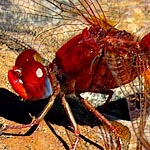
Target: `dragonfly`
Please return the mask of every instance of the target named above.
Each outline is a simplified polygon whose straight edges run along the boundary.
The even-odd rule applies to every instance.
[[[107,119],[100,113],[87,101],[80,97],[80,93],[88,91],[108,94],[109,96],[106,103],[111,99],[113,92],[110,90],[119,86],[123,94],[127,99],[132,124],[140,146],[143,146],[148,149],[150,148],[147,138],[145,135],[146,120],[148,113],[147,111],[149,107],[148,101],[149,97],[148,95],[149,91],[147,83],[149,74],[149,68],[148,59],[150,46],[149,45],[149,33],[141,39],[143,40],[135,40],[133,35],[123,30],[119,30],[115,27],[118,23],[119,13],[117,13],[118,16],[113,20],[110,13],[109,6],[111,5],[113,10],[118,11],[118,2],[112,3],[107,3],[102,8],[102,1],[95,1],[90,0],[74,2],[70,0],[62,2],[60,1],[41,1],[32,0],[30,1],[14,1],[10,4],[3,1],[3,4],[8,6],[9,10],[6,9],[6,14],[14,16],[16,22],[9,20],[9,27],[7,24],[3,25],[4,29],[2,31],[7,31],[8,34],[14,37],[19,36],[14,33],[20,31],[20,39],[26,42],[27,40],[32,41],[31,45],[40,51],[44,49],[43,45],[48,42],[53,43],[50,39],[56,34],[53,31],[59,27],[60,31],[65,26],[76,26],[73,35],[76,31],[76,35],[70,40],[57,50],[55,59],[48,66],[48,71],[50,76],[48,79],[44,69],[45,61],[37,52],[32,49],[26,51],[20,54],[17,59],[14,68],[9,73],[8,77],[15,91],[20,94],[20,96],[27,100],[36,100],[40,98],[45,98],[50,95],[52,95],[48,104],[40,116],[32,122],[29,126],[38,123],[42,119],[53,104],[56,97],[61,93],[62,100],[74,128],[76,139],[73,146],[73,150],[76,148],[79,138],[78,129],[66,99],[66,95],[75,94],[86,107],[100,120],[105,123],[115,135],[116,142],[119,150],[121,147],[119,135],[115,129]],[[31,88],[24,87],[31,79],[26,72],[32,72],[27,67],[29,67],[28,61],[35,67],[40,68],[39,74],[44,73],[44,92],[43,97],[35,95],[25,90],[30,91]],[[132,91],[133,97],[128,96],[129,92],[126,86],[127,82]],[[138,77],[138,85],[140,88],[140,92],[133,80]],[[140,102],[140,109],[137,111],[137,102]],[[135,121],[133,118],[137,118],[138,114],[140,114],[140,119]],[[19,81],[22,79],[21,74],[25,76],[23,80],[23,84]],[[76,22],[67,22],[75,19]],[[59,45],[59,40],[57,39],[57,45]],[[52,23],[55,27],[46,28],[52,26]],[[10,14],[9,12],[14,12],[14,14]],[[33,74],[36,72],[33,68]],[[39,84],[41,81],[35,81]],[[25,68],[27,71],[22,72]],[[4,19],[8,19],[5,15]],[[61,20],[65,20],[62,24]],[[29,34],[31,35],[31,39],[29,38]],[[52,80],[51,85],[49,79]],[[44,24],[47,27],[43,28]],[[57,37],[60,34],[56,33]]]

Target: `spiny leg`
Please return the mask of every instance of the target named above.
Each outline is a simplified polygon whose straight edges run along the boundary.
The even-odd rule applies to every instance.
[[[103,124],[104,122],[106,126],[107,125],[111,131],[112,132],[113,132],[116,138],[116,142],[118,147],[118,150],[121,150],[121,145],[119,135],[116,130],[114,126],[110,123],[110,121],[106,118],[99,112],[86,100],[81,97],[80,96],[80,101],[85,105],[88,110],[94,114],[94,117],[95,115],[98,119],[99,120],[103,122]]]
[[[67,114],[69,118],[71,123],[74,130],[75,138],[76,136],[75,141],[72,147],[72,150],[75,150],[77,146],[77,144],[79,141],[79,134],[80,134],[77,124],[73,115],[70,107],[68,103],[65,98],[65,96],[66,95],[62,94],[62,103]]]
[[[9,129],[20,129],[35,126],[33,125],[38,125],[42,119],[44,119],[45,116],[51,108],[57,96],[60,92],[60,86],[59,84],[55,87],[54,88],[54,92],[52,96],[50,97],[49,101],[43,110],[39,115],[37,118],[33,116],[32,117],[31,115],[32,119],[31,123],[27,124],[14,126],[8,125],[4,125],[4,127],[0,130],[2,131],[6,130],[5,131]]]

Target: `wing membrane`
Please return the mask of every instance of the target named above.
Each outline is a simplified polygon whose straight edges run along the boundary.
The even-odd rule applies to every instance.
[[[150,124],[149,123],[149,112],[150,108],[149,101],[149,81],[148,83],[149,75],[149,71],[147,62],[149,62],[149,60],[144,58],[148,58],[150,54],[149,53],[145,54],[140,51],[138,52],[140,53],[132,53],[132,57],[129,59],[126,57],[120,57],[116,55],[114,57],[114,53],[112,53],[111,57],[109,54],[109,58],[106,56],[108,66],[120,89],[121,89],[122,93],[127,100],[130,117],[130,118],[132,122],[133,129],[136,135],[137,139],[137,149],[142,149],[143,145],[146,149],[150,149],[150,142],[148,137]],[[136,74],[135,79],[127,84],[124,84],[125,80],[130,81],[131,75]],[[129,52],[127,53],[130,53],[130,47],[128,48]],[[140,61],[134,60],[138,59],[139,57]],[[130,72],[132,67],[132,72]]]
[[[6,1],[1,1],[0,6],[1,6],[0,17],[1,23],[0,21],[1,28],[0,30],[1,32],[18,39],[18,38],[27,43],[31,46],[37,49],[42,45],[49,47],[55,47],[55,52],[62,44],[62,43],[74,35],[80,32],[84,28],[90,25],[102,24],[102,22],[106,22],[103,24],[107,24],[113,10],[118,10],[116,1],[112,1],[110,4],[108,1],[88,0],[83,1],[81,0],[73,0],[75,1],[67,0],[64,1],[60,0],[42,0],[44,1],[36,0],[8,0]],[[118,17],[113,17],[118,21]],[[62,38],[58,38],[59,35]],[[118,13],[115,14],[119,16]],[[101,7],[103,7],[103,11]]]

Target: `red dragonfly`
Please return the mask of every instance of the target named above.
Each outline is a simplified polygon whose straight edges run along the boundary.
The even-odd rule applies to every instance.
[[[150,145],[145,135],[145,130],[147,111],[149,104],[148,100],[149,98],[149,88],[145,81],[147,81],[149,76],[149,65],[150,35],[150,33],[143,37],[141,41],[135,40],[134,36],[124,30],[119,30],[115,27],[116,21],[112,21],[113,23],[107,19],[100,1],[88,0],[82,1],[78,0],[77,3],[70,0],[63,2],[55,0],[52,2],[46,1],[30,0],[35,7],[24,1],[20,1],[16,4],[21,9],[17,12],[31,17],[36,14],[41,17],[43,22],[47,22],[57,20],[54,24],[59,24],[60,19],[66,20],[65,24],[74,17],[78,20],[84,22],[83,28],[82,32],[73,37],[56,52],[56,57],[53,62],[45,65],[45,60],[33,49],[27,50],[20,54],[16,60],[15,66],[8,73],[8,78],[14,89],[24,100],[32,101],[46,98],[50,96],[49,102],[41,114],[38,118],[34,118],[31,124],[23,126],[22,127],[32,126],[32,125],[37,124],[41,121],[52,106],[55,99],[58,95],[62,98],[62,102],[72,124],[76,138],[73,147],[75,150],[79,139],[79,131],[71,110],[66,100],[67,96],[75,94],[86,107],[100,120],[106,124],[115,135],[118,149],[121,149],[121,145],[119,135],[113,125],[87,101],[80,96],[80,93],[88,91],[89,92],[94,92],[108,94],[109,96],[106,103],[110,102],[113,92],[110,90],[119,86],[126,98],[128,92],[126,85],[128,82],[133,92],[134,98],[127,97],[128,102],[132,100],[132,107],[129,102],[129,109],[133,126],[137,139],[146,149],[150,149]],[[34,40],[31,41],[35,42],[40,37],[43,44],[47,38],[47,34],[51,32],[51,28],[38,34]],[[140,117],[139,122],[133,120],[138,114],[136,104],[138,100],[140,103]],[[139,84],[141,88],[137,95],[136,87],[134,82],[134,78],[138,78]],[[32,25],[35,20],[33,19],[26,31],[38,31],[37,28],[32,29]],[[20,18],[18,20],[21,26],[22,19],[28,22],[28,18]],[[14,29],[14,24],[10,26],[10,30]],[[8,126],[7,125],[5,129],[14,127]],[[42,35],[44,34],[46,35],[43,39]]]

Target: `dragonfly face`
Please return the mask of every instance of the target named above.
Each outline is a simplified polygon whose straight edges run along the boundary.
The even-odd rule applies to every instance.
[[[48,97],[52,94],[52,89],[51,85],[50,80],[47,74],[46,69],[38,60],[38,56],[40,58],[39,54],[36,51],[32,50],[27,50],[20,54],[16,60],[15,67],[14,65],[13,69],[8,72],[8,78],[12,86],[17,93],[25,100],[32,100],[44,99]],[[37,57],[37,61],[36,59]]]

